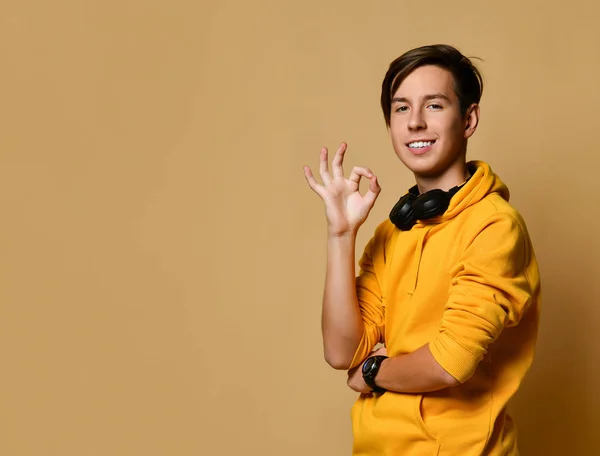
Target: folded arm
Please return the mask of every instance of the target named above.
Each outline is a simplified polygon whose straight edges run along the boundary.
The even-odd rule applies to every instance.
[[[444,370],[437,362],[432,355],[428,345],[424,346],[411,353],[386,359],[382,363],[376,379],[376,385],[390,391],[409,393],[417,393],[434,391],[458,385],[458,381]],[[361,369],[362,362],[348,372],[348,386],[359,393],[368,393],[372,390],[363,382]],[[383,353],[374,351],[373,355]]]

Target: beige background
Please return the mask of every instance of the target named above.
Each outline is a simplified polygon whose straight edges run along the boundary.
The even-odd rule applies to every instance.
[[[523,455],[600,455],[597,431],[600,420],[598,319],[600,256],[598,200],[600,37],[596,2],[580,0],[550,4],[546,1],[325,2],[146,0],[5,0],[0,6],[0,196],[2,216],[0,251],[0,454],[4,456],[191,455],[348,455],[351,445],[349,410],[355,395],[345,387],[345,374],[328,368],[322,358],[319,320],[325,256],[325,223],[321,201],[306,187],[301,165],[316,166],[319,148],[349,142],[348,165],[369,165],[379,176],[384,191],[359,236],[360,249],[412,179],[393,154],[378,104],[380,84],[390,60],[411,47],[444,41],[485,60],[480,65],[486,80],[480,129],[471,142],[469,157],[487,160],[511,188],[514,204],[525,216],[538,254],[544,286],[544,311],[536,362],[514,405]]]

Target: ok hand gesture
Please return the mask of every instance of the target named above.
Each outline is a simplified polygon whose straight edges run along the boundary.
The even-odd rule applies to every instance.
[[[332,176],[328,168],[328,148],[322,148],[320,155],[320,174],[323,184],[317,182],[308,166],[304,166],[304,174],[310,188],[320,196],[325,204],[329,236],[355,235],[359,228],[368,216],[381,190],[376,177],[368,168],[354,167],[348,179],[345,178],[342,166],[347,145],[343,142],[338,149],[332,161]],[[364,196],[359,193],[359,184],[362,177],[369,179],[369,189]]]

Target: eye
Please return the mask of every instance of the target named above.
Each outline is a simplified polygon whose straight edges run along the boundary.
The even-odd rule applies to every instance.
[[[442,109],[442,106],[438,104],[432,104],[427,107],[430,108],[434,110],[437,110]]]
[[[404,112],[408,111],[408,106],[402,105],[404,106],[401,106],[397,107],[395,111],[398,112]]]

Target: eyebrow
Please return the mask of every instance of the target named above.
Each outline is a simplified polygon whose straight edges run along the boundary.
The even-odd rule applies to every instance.
[[[426,95],[422,97],[423,101],[430,101],[436,99],[442,99],[450,103],[451,103],[451,100],[445,95],[441,93],[435,93],[437,94],[432,94]],[[408,99],[404,97],[395,97],[393,98],[392,99],[392,103],[403,103],[408,102]]]

